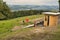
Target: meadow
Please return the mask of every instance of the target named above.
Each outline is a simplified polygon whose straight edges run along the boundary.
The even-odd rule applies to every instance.
[[[3,20],[3,21],[0,21],[0,40],[42,40],[43,39],[43,40],[60,40],[60,25],[57,26],[56,28],[58,29],[55,30],[55,32],[53,31],[53,32],[49,32],[48,30],[50,29],[47,30],[44,30],[44,33],[43,30],[41,30],[42,29],[42,27],[41,28],[40,27],[31,27],[31,28],[26,28],[26,29],[19,29],[20,30],[12,31],[11,29],[15,26],[20,26],[23,25],[20,23],[22,20],[25,20],[26,18],[29,18],[30,20],[32,20],[43,17],[44,15],[32,15],[32,16],[19,17],[20,18],[10,19],[10,20]],[[27,23],[25,25],[27,24],[28,25],[28,24],[33,24],[33,22],[31,21],[31,23]],[[38,31],[36,32],[36,30],[35,29],[38,29]],[[47,27],[46,28],[47,28]],[[40,30],[41,30],[41,31]],[[40,32],[41,32],[41,33]],[[43,32],[43,33],[42,32]]]
[[[24,19],[29,18],[29,20],[31,20],[42,17],[44,15],[31,15],[33,16],[29,16],[21,17],[13,19],[0,21],[0,35],[6,33],[7,32],[11,32],[11,29],[15,26],[20,26],[21,25],[21,21],[26,20]],[[25,24],[31,24],[32,22],[28,23]]]

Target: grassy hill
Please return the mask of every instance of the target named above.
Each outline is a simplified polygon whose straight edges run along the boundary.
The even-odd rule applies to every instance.
[[[15,26],[21,26],[21,21],[24,20],[26,19],[24,18],[29,18],[30,20],[34,20],[34,19],[43,17],[43,15],[31,15],[33,16],[28,16],[16,18],[15,19],[7,20],[0,21],[0,40],[60,40],[60,25],[57,26],[55,30],[55,27],[52,28],[56,31],[54,31],[51,29],[49,28],[51,27],[34,27],[30,28],[22,29],[15,31],[11,31],[11,29]],[[31,24],[33,23],[29,23],[26,25]],[[51,30],[51,31],[50,32],[50,30]]]
[[[7,20],[0,21],[0,35],[6,33],[7,32],[11,32],[11,29],[15,26],[21,26],[21,22],[27,18],[29,18],[31,20],[42,17],[42,15],[31,15],[33,16],[28,16],[16,18],[15,19]],[[25,25],[32,23],[32,22],[28,23]]]

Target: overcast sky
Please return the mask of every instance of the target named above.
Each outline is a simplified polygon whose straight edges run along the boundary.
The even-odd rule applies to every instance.
[[[58,0],[3,0],[8,3],[6,4],[15,5],[58,5]]]

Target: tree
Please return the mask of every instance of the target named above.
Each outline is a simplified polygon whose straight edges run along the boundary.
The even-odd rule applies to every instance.
[[[9,17],[7,18],[12,18],[13,16],[13,14],[10,9],[7,5],[5,1],[3,4],[3,10],[6,15],[4,15]]]
[[[60,11],[60,0],[59,1],[59,13]]]
[[[2,13],[6,18],[7,19],[12,18],[13,14],[11,13],[10,9],[7,5],[5,1],[4,3],[3,0],[0,0],[0,15]]]

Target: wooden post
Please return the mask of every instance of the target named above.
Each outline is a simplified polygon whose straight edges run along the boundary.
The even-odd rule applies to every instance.
[[[34,27],[36,27],[36,21],[34,21]]]

